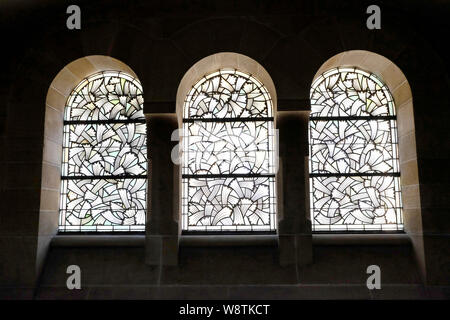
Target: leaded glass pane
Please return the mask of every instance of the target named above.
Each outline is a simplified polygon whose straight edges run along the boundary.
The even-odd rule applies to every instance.
[[[184,112],[184,118],[197,118],[204,119],[213,118],[217,119],[230,118],[243,118],[272,117],[272,103],[267,89],[255,78],[247,74],[234,70],[221,70],[221,71],[210,74],[201,79],[191,90],[186,98]]]
[[[143,111],[142,87],[138,81],[126,74],[115,72],[102,72],[83,80],[71,94],[66,104],[63,138],[62,181],[59,231],[85,231],[145,231],[147,173],[146,127]]]
[[[264,121],[238,122],[198,122],[186,123],[187,131],[186,140],[188,148],[184,153],[186,162],[183,173],[186,174],[236,174],[263,173],[268,174],[273,172],[273,165],[269,158],[269,154],[273,152],[272,141],[273,143],[272,123]]]
[[[311,112],[309,129],[310,167],[311,215],[313,230],[320,231],[403,230],[396,117],[393,100],[387,87],[374,75],[355,68],[336,68],[324,73],[313,84],[311,91]]]
[[[77,179],[63,180],[62,185],[62,203],[60,225],[60,231],[145,231],[146,189],[146,179],[119,179]]]
[[[240,177],[236,178],[224,177],[222,178],[204,178],[198,179],[192,178],[183,180],[183,188],[185,192],[183,199],[183,207],[184,211],[183,218],[184,225],[191,231],[264,231],[275,229],[275,197],[273,188],[274,184],[274,177],[244,178]]]
[[[77,121],[102,120],[114,120],[141,119],[144,117],[143,112],[143,104],[142,89],[140,84],[137,80],[126,74],[115,72],[103,72],[92,76],[82,81],[73,91],[69,97],[66,105],[65,114],[65,120]]]
[[[75,124],[65,125],[64,130],[63,167],[63,176],[117,175],[128,174],[139,175],[146,174],[147,161],[146,138],[146,125],[143,123],[116,123],[100,124],[93,123],[89,124]]]
[[[336,68],[325,73],[317,78],[312,86],[310,97],[311,103],[311,117],[337,117],[360,116],[388,116],[395,115],[395,110],[390,92],[386,86],[374,75],[355,68]]]
[[[312,178],[312,186],[314,191],[312,194],[312,214],[315,224],[315,230],[332,230],[336,228],[346,227],[350,230],[367,230],[366,225],[371,225],[371,231],[376,225],[378,230],[384,230],[387,228],[391,230],[398,230],[398,221],[401,221],[401,207],[399,189],[399,178],[388,176],[355,176],[345,177],[331,176],[329,177],[316,177]]]
[[[396,130],[396,120],[359,120],[335,121],[331,120],[325,121],[310,120],[311,165],[311,173],[369,173],[378,172],[383,173],[392,171],[398,173],[398,157],[396,136],[392,134],[392,130]]]
[[[192,88],[185,101],[182,141],[183,150],[182,181],[182,227],[184,231],[272,231],[276,230],[274,146],[272,103],[265,87],[257,80],[251,76],[235,70],[221,70],[204,77]]]

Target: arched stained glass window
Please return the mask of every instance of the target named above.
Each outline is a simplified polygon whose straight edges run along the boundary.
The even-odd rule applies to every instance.
[[[250,75],[234,70],[223,69],[203,77],[189,92],[184,104],[182,144],[183,152],[182,181],[182,230],[187,231],[272,231],[276,230],[274,146],[272,103],[269,93],[262,83]]]
[[[337,68],[325,72],[314,81],[311,90],[311,109],[309,131],[311,220],[314,231],[403,230],[396,116],[394,103],[388,88],[373,74],[354,68]]]
[[[80,83],[69,96],[65,109],[64,122],[62,169],[62,180],[59,231],[82,231],[145,231],[147,168],[146,129],[143,107],[142,89],[138,80],[124,73],[108,71],[92,75]]]

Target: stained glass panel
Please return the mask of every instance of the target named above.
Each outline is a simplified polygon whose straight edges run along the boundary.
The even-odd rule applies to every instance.
[[[395,115],[395,109],[391,95],[387,87],[374,75],[355,68],[337,68],[329,71],[318,77],[313,83],[310,95],[311,105],[311,117],[339,117],[362,116],[390,116]]]
[[[63,142],[61,203],[59,231],[95,231],[145,231],[147,171],[146,127],[143,112],[142,88],[139,81],[125,74],[116,72],[103,72],[92,76],[82,81],[74,90],[68,99],[65,111]]]
[[[183,215],[183,224],[191,231],[264,231],[275,229],[275,197],[273,188],[274,184],[274,177],[242,178],[222,177],[224,178],[197,178],[184,179],[183,184],[183,191],[185,191],[183,199],[183,208],[188,214]]]
[[[104,120],[113,120],[144,119],[142,89],[140,83],[132,77],[124,73],[116,72],[103,72],[91,76],[80,83],[73,91],[68,99],[65,110],[65,120],[75,121]]]
[[[310,167],[311,215],[313,230],[322,231],[403,230],[396,117],[393,99],[387,87],[374,75],[355,68],[336,68],[324,73],[313,84],[311,91],[311,112],[309,129]]]
[[[63,175],[68,176],[113,175],[132,174],[139,175],[146,174],[147,159],[146,140],[146,125],[142,123],[120,123],[94,124],[77,124],[65,125],[64,130],[63,167]]]
[[[272,117],[272,103],[267,89],[255,78],[247,74],[234,70],[220,70],[220,71],[210,74],[201,79],[191,90],[186,98],[184,112],[184,117],[194,119],[206,119],[211,118],[215,119]]]
[[[392,133],[397,130],[395,120],[379,120],[375,120],[321,121],[310,120],[311,161],[311,173],[369,173],[378,172],[383,173],[392,170],[398,173],[398,157],[396,135]]]
[[[192,123],[186,123],[187,132],[185,133],[187,149],[184,154],[186,165],[183,172],[185,174],[236,174],[263,173],[268,174],[273,172],[273,165],[268,156],[273,152],[273,141],[272,124],[265,121],[238,122],[203,122],[197,121]]]
[[[264,86],[250,75],[234,70],[221,70],[204,77],[192,88],[186,98],[184,112],[182,142],[183,149],[182,182],[182,227],[184,231],[272,231],[276,230],[274,144],[272,105],[269,94]]]
[[[147,179],[114,179],[77,179],[63,180],[61,197],[62,201],[60,224],[60,231],[145,231],[146,188]]]
[[[315,224],[314,228],[316,231],[333,230],[398,230],[398,221],[401,221],[401,207],[399,189],[399,178],[390,176],[352,176],[346,177],[340,176],[331,176],[327,177],[315,177],[310,180],[314,191],[312,194],[312,214]]]

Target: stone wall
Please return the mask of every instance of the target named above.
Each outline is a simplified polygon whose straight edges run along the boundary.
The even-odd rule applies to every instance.
[[[449,88],[448,63],[442,40],[448,38],[448,5],[438,1],[408,1],[407,5],[382,4],[382,30],[368,30],[365,26],[367,4],[360,1],[310,3],[306,1],[245,1],[241,3],[217,1],[175,1],[171,4],[136,1],[131,4],[118,1],[99,2],[81,1],[83,29],[71,31],[66,28],[66,5],[51,0],[38,4],[4,4],[0,22],[7,48],[4,53],[4,70],[1,74],[0,146],[1,150],[0,275],[0,296],[10,298],[82,297],[89,298],[124,296],[147,297],[260,297],[336,297],[375,298],[384,293],[370,293],[364,286],[366,264],[380,263],[389,288],[384,297],[441,297],[448,293],[450,264],[449,171],[450,146],[448,142]],[[147,228],[147,243],[134,247],[52,247],[49,252],[49,244],[56,231],[55,224],[59,158],[57,145],[61,132],[54,128],[61,119],[64,97],[64,90],[52,87],[53,80],[66,66],[80,58],[95,55],[111,57],[125,63],[143,84],[145,107],[150,132],[149,139],[161,140],[163,136],[152,137],[152,120],[176,127],[176,101],[179,84],[188,70],[203,58],[219,52],[234,52],[248,56],[263,66],[270,76],[276,88],[282,174],[279,178],[283,192],[283,218],[280,222],[280,239],[278,244],[254,247],[186,247],[160,236],[178,236],[176,219],[173,212],[177,192],[173,177],[177,175],[177,167],[163,167],[168,175],[154,181],[162,188],[173,185],[173,190],[149,205],[155,218],[163,213],[172,215],[157,229]],[[397,103],[413,114],[413,127],[405,128],[400,137],[400,145],[413,145],[414,131],[416,150],[405,148],[403,158],[417,165],[416,180],[403,176],[405,197],[420,189],[420,200],[411,195],[404,213],[420,220],[413,223],[421,228],[408,231],[411,238],[418,237],[422,240],[394,246],[384,244],[365,246],[314,244],[308,230],[305,178],[306,132],[310,85],[316,73],[329,58],[348,50],[365,50],[384,56],[403,72],[411,88],[413,104]],[[65,267],[69,262],[82,266],[86,289],[68,294],[65,288]],[[153,249],[172,252],[166,265],[163,259],[150,259]],[[173,142],[163,140],[161,150],[171,150]],[[83,68],[77,68],[66,75],[76,79]],[[165,189],[150,189],[154,197]],[[168,156],[165,152],[158,161],[162,164]],[[424,254],[417,259],[418,250]]]

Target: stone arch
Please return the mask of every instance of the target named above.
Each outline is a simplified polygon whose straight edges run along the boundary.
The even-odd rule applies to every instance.
[[[205,57],[193,65],[184,75],[178,87],[176,98],[176,110],[177,118],[180,128],[182,119],[184,101],[186,96],[191,88],[205,75],[223,68],[233,68],[253,76],[257,79],[267,88],[272,100],[273,110],[273,114],[276,115],[277,107],[277,98],[275,86],[269,74],[261,64],[249,57],[238,53],[230,52],[221,52]]]
[[[255,78],[265,86],[270,96],[272,103],[273,124],[276,129],[277,101],[277,96],[275,86],[273,81],[269,74],[262,65],[255,60],[247,56],[238,53],[230,52],[221,52],[206,57],[200,60],[191,67],[185,74],[179,84],[176,97],[176,116],[179,128],[182,128],[183,122],[183,111],[185,99],[187,95],[194,85],[203,77],[221,69],[235,69],[239,71],[250,75]],[[177,195],[179,206],[176,220],[181,222],[182,211],[181,206],[182,201],[181,170],[178,173],[178,188]],[[279,196],[281,196],[277,191],[276,220],[280,220]],[[276,181],[281,179],[278,171],[275,176]],[[275,183],[275,189],[277,189],[277,183]],[[275,141],[275,148],[278,148]],[[178,225],[181,229],[181,223]]]
[[[422,218],[420,200],[420,189],[414,119],[413,100],[410,86],[406,77],[398,66],[384,56],[369,51],[361,50],[352,50],[340,53],[330,58],[325,62],[321,66],[314,76],[312,83],[322,74],[328,70],[338,67],[355,67],[373,73],[379,77],[389,89],[393,97],[397,116],[399,148],[399,155],[401,178],[403,210],[404,227],[405,231],[411,239],[415,253],[422,275],[425,276],[425,258],[423,244],[423,239]]]
[[[99,55],[93,55],[80,58],[66,65],[56,76],[51,83],[47,93],[45,105],[45,119],[44,130],[41,181],[37,256],[37,274],[39,274],[52,237],[57,233],[59,218],[59,202],[60,198],[62,141],[63,125],[63,116],[66,103],[68,97],[72,91],[82,80],[91,75],[99,72],[112,70],[126,73],[136,78],[137,77],[133,70],[124,63],[111,57]]]

